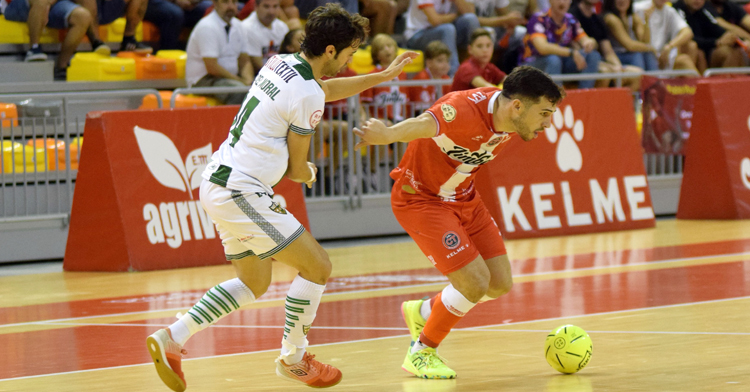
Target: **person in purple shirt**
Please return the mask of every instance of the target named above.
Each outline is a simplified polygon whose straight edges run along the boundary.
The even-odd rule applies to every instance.
[[[581,73],[597,73],[601,56],[596,49],[597,44],[595,40],[587,36],[574,16],[567,12],[571,4],[571,0],[550,0],[550,9],[545,13],[538,12],[531,17],[527,26],[527,33],[524,39],[524,51],[521,57],[521,64],[533,66],[551,75],[558,74]],[[579,88],[589,88],[594,87],[595,80],[586,80],[579,83]]]

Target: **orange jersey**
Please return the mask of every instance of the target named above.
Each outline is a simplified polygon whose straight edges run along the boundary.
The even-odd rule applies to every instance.
[[[417,110],[423,110],[429,108],[437,99],[436,91],[439,89],[441,97],[450,87],[450,85],[444,86],[425,85],[423,86],[414,86],[409,88],[409,99],[415,106]],[[419,73],[411,80],[432,80],[429,70],[426,68]],[[441,79],[450,79],[450,76],[444,75]]]
[[[493,125],[493,107],[500,94],[500,90],[493,87],[486,87],[449,93],[436,102],[427,112],[434,118],[437,124],[437,134],[431,138],[418,139],[410,142],[403,158],[398,167],[391,172],[391,176],[396,182],[394,187],[408,192],[437,197],[443,200],[463,200],[469,197],[474,190],[473,180],[480,165],[484,164],[495,158],[510,138],[510,134],[495,131]]]
[[[406,87],[383,87],[377,86],[364,91],[360,95],[361,102],[372,105],[369,111],[369,115],[376,118],[400,121],[404,119],[406,114],[406,106],[408,99],[407,93],[408,91]],[[393,79],[393,81],[407,80],[406,74],[402,72],[398,77]],[[384,68],[378,64],[375,69],[371,73],[376,73],[381,72]]]

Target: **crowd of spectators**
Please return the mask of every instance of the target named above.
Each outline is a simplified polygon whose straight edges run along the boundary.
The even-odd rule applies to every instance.
[[[393,45],[429,52],[428,48],[437,40],[448,50],[449,76],[457,75],[453,88],[466,88],[498,84],[506,73],[519,64],[528,64],[552,74],[645,71],[664,69],[687,69],[701,72],[710,67],[734,67],[748,65],[748,47],[750,43],[750,17],[740,5],[729,0],[678,0],[672,4],[663,0],[566,0],[336,0],[346,9],[370,18],[372,45],[388,41],[383,50],[388,51]],[[232,0],[0,0],[0,7],[7,20],[28,23],[30,44],[25,61],[47,60],[38,43],[44,26],[67,30],[55,63],[55,76],[63,79],[70,60],[84,38],[88,38],[94,52],[110,55],[110,47],[99,40],[98,27],[123,16],[126,20],[125,32],[119,50],[151,53],[152,47],[135,39],[135,28],[143,20],[153,23],[159,29],[159,41],[150,43],[156,50],[186,48],[188,55],[186,78],[190,85],[209,86],[247,85],[269,57],[297,45],[303,32],[304,19],[315,7],[334,0],[248,0],[245,4]],[[610,85],[610,80],[585,80],[578,83],[581,88]],[[638,89],[638,80],[630,79],[625,83]],[[223,101],[234,102],[240,98],[227,96]]]

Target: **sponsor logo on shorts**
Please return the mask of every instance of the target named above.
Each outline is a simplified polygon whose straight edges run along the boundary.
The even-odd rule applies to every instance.
[[[254,235],[249,235],[245,237],[238,238],[238,241],[242,243],[245,243],[253,239],[254,237]]]
[[[448,249],[453,249],[457,248],[460,244],[461,242],[460,238],[457,233],[453,232],[454,231],[449,231],[444,234],[443,238],[443,242],[444,246]]]
[[[272,203],[269,207],[271,210],[277,213],[282,214],[287,214],[286,210],[278,203],[276,202],[272,202]]]
[[[432,255],[429,255],[427,256],[429,260],[433,265],[437,265],[437,264],[434,259]]]

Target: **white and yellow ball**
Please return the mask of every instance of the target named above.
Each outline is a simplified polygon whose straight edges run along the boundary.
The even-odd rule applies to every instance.
[[[564,325],[557,328],[548,334],[545,344],[545,357],[550,366],[562,373],[570,374],[578,372],[586,366],[590,360],[592,353],[593,345],[590,337],[582,328],[572,325]]]

